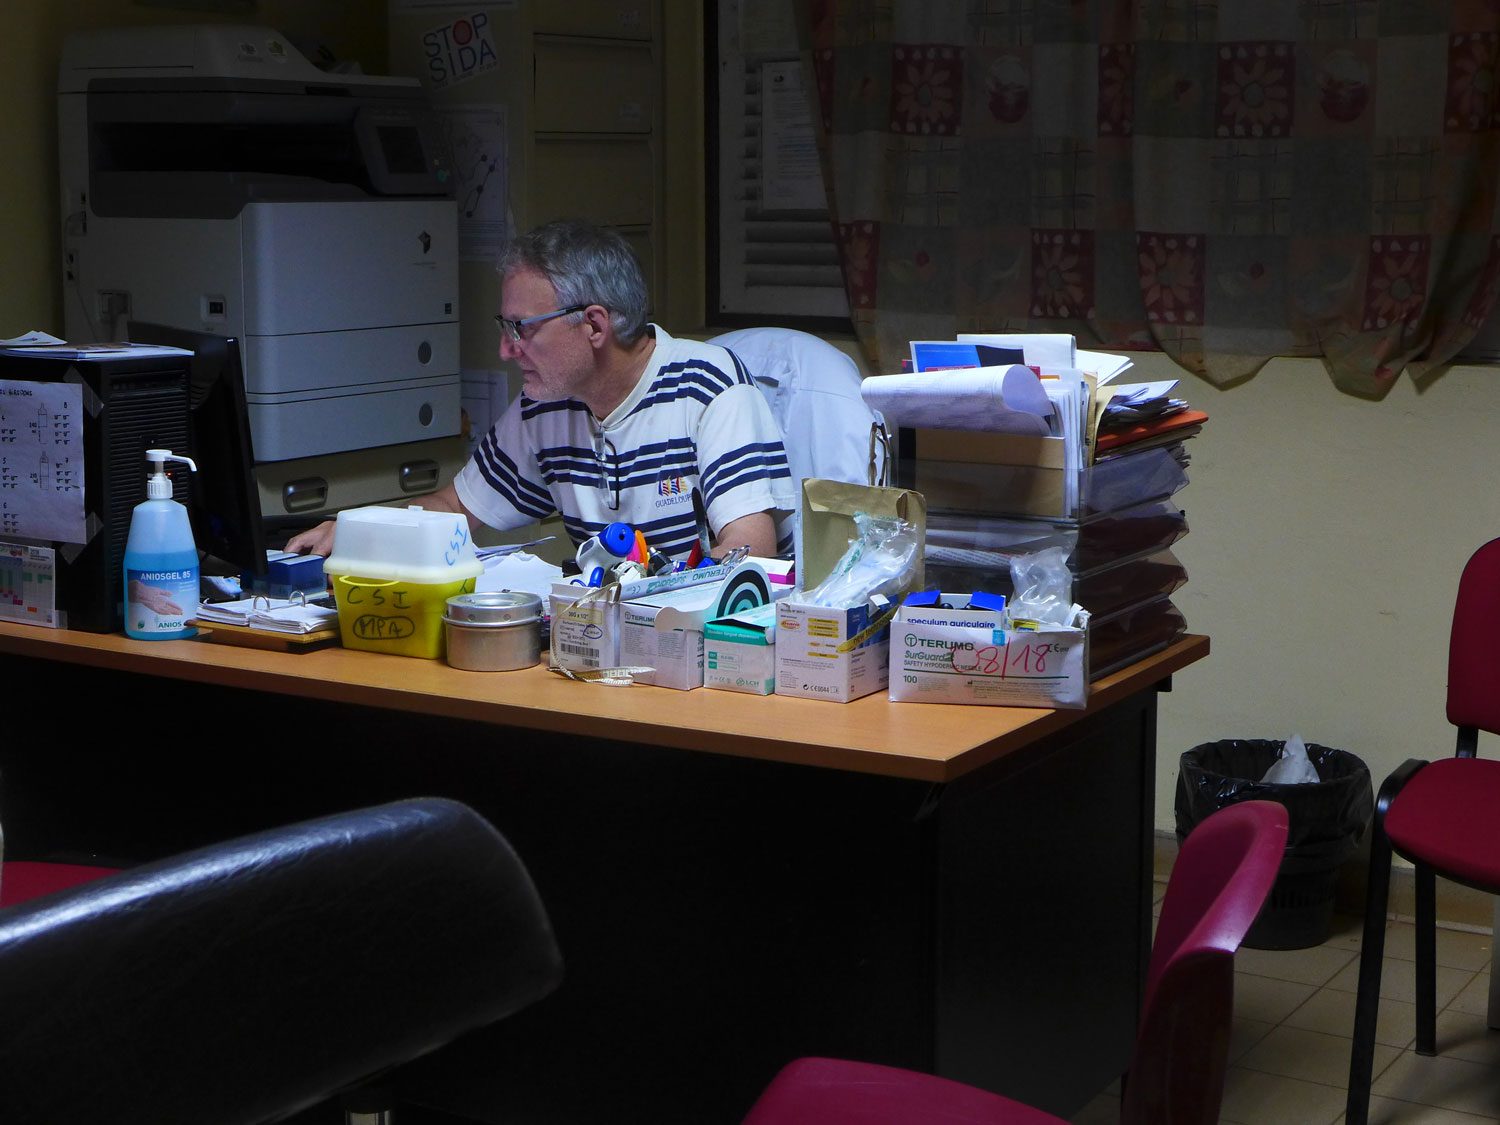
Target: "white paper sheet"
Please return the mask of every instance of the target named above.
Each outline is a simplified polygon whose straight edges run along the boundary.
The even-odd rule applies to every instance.
[[[81,386],[73,383],[0,380],[0,535],[86,544],[84,420]]]
[[[1044,436],[1062,432],[1053,426],[1054,408],[1046,389],[1033,371],[1018,365],[866,377],[862,382],[862,397],[870,408],[881,413],[888,426],[965,430]]]

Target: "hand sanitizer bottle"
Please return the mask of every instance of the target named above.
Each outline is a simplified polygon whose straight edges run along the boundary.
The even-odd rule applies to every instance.
[[[124,554],[124,608],[125,632],[132,637],[151,641],[192,637],[197,630],[188,623],[196,616],[199,597],[199,558],[186,508],[172,499],[172,487],[164,467],[166,461],[180,461],[196,471],[193,460],[162,449],[149,449],[145,454],[152,467],[147,484],[148,499],[135,507]]]

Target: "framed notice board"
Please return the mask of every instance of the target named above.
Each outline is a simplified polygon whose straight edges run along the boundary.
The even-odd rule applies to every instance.
[[[791,323],[799,326],[849,329],[849,311],[813,130],[811,93],[803,75],[791,5],[783,0],[715,0],[707,24],[710,103],[707,134],[709,198],[709,319],[721,323]]]

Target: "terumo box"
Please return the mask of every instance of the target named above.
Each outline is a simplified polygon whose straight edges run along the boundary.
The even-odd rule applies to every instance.
[[[887,687],[889,666],[888,626],[877,625],[883,612],[878,606],[866,605],[846,610],[796,603],[789,598],[777,603],[777,642],[775,646],[775,694],[847,702]]]
[[[702,599],[700,588],[690,588],[654,597],[620,603],[620,661],[625,666],[651,669],[634,674],[635,682],[685,690],[703,686],[704,633],[702,620],[693,620],[692,608]],[[688,611],[686,615],[680,607],[685,604]]]
[[[1011,706],[1083,708],[1088,692],[1087,612],[1078,611],[1075,627],[1046,627],[1035,631],[1007,629],[1001,611],[969,609],[966,594],[942,594],[942,601],[957,608],[947,609],[929,606],[902,606],[891,625],[889,698],[893,701],[954,703]]]
[[[704,632],[707,621],[770,602],[771,588],[764,568],[756,562],[743,561],[733,566],[718,566],[642,580],[621,586],[619,655],[622,665],[652,669],[633,675],[637,682],[685,690],[704,686]]]

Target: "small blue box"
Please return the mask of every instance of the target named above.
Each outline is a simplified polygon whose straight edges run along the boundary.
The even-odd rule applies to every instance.
[[[300,592],[309,598],[320,596],[328,590],[328,583],[324,571],[324,557],[317,555],[292,555],[281,552],[268,551],[267,575],[264,579],[249,576],[247,594],[262,593],[274,598],[290,598],[294,592]]]

